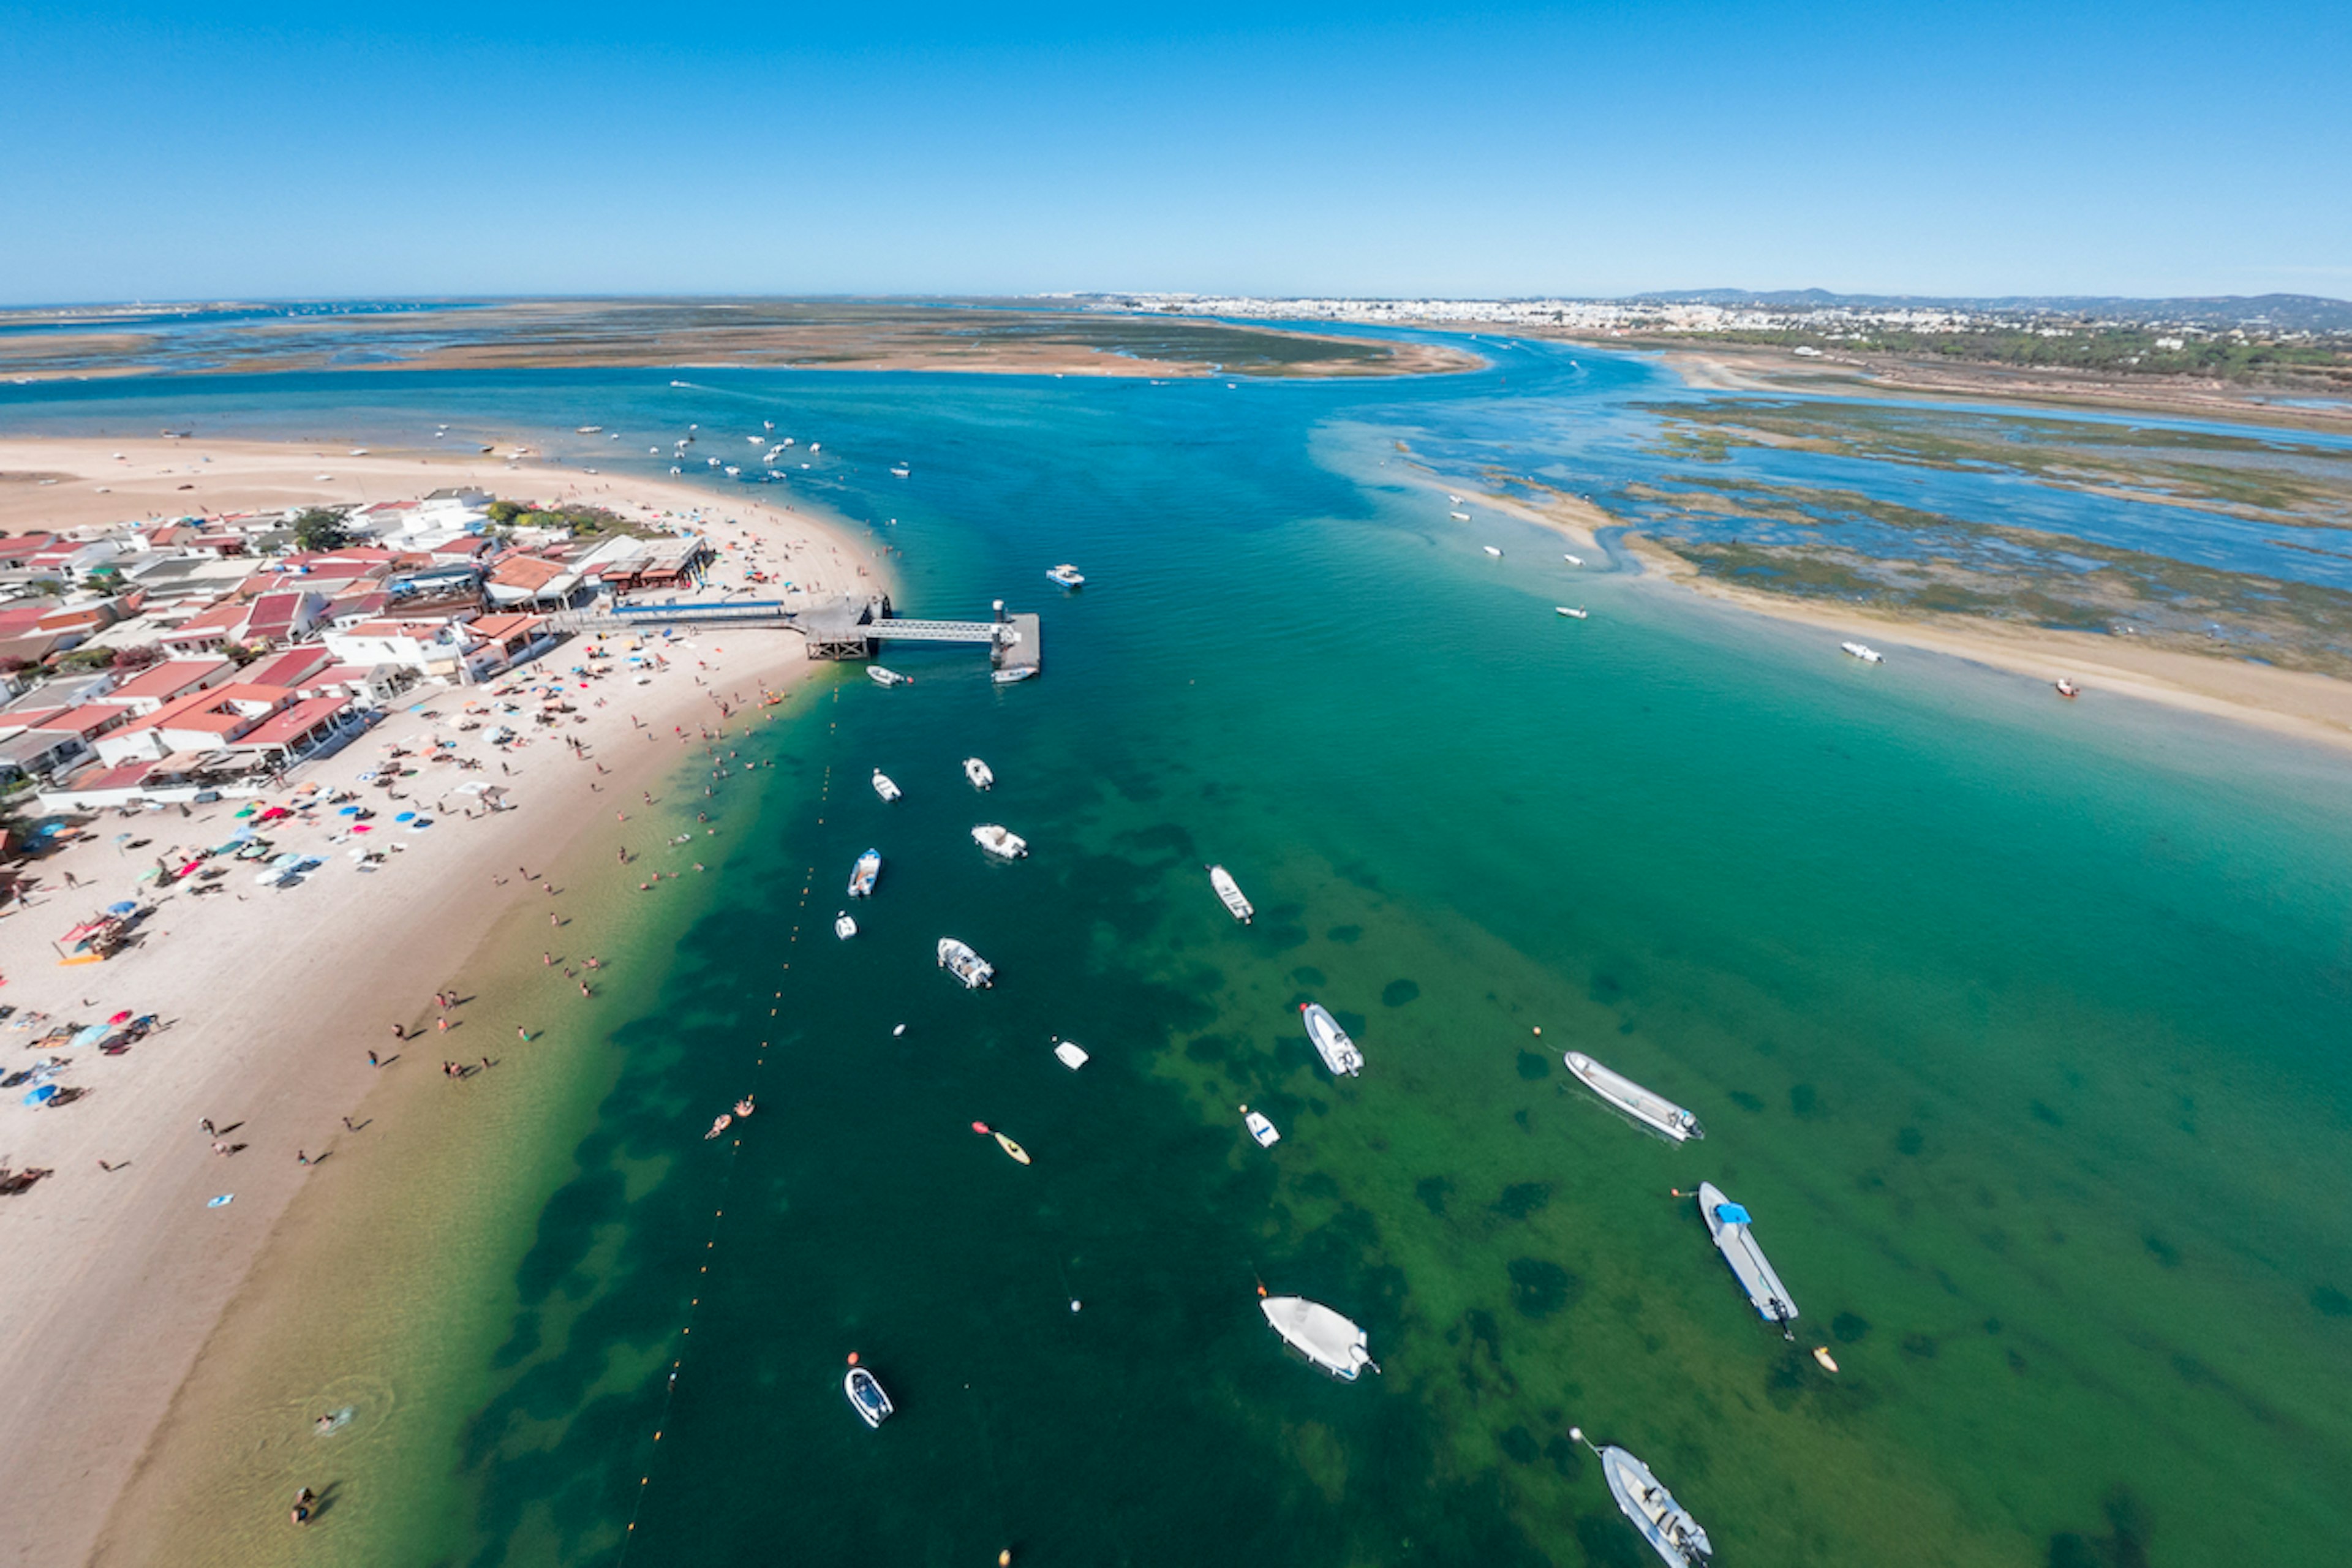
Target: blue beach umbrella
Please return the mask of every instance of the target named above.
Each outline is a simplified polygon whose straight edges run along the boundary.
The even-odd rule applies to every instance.
[[[96,1044],[104,1039],[111,1032],[110,1026],[101,1023],[85,1026],[72,1037],[68,1043],[68,1048],[79,1048]]]
[[[409,811],[404,811],[396,815],[394,818],[395,822],[404,823],[412,822],[415,817],[415,813]]]
[[[215,1196],[207,1201],[205,1206],[209,1208],[218,1208],[230,1204],[233,1200],[234,1194],[225,1194]]]
[[[23,1097],[22,1103],[27,1106],[37,1106],[44,1105],[59,1091],[55,1085],[44,1085],[32,1090]]]
[[[138,907],[134,901],[123,900],[108,906],[106,912],[112,915],[122,916],[135,912]]]
[[[339,809],[337,815],[346,816],[356,816],[361,808],[355,805],[347,805]]]

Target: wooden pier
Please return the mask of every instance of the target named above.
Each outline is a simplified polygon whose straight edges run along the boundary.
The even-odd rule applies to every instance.
[[[896,616],[887,596],[865,599],[845,596],[793,606],[782,601],[730,600],[625,604],[598,609],[561,612],[550,617],[551,630],[594,636],[635,635],[700,628],[769,628],[793,631],[803,635],[807,658],[816,660],[860,660],[877,658],[884,642],[949,643],[988,647],[993,669],[1042,668],[1041,618],[1034,613],[1007,612],[998,600],[987,620],[935,620]]]

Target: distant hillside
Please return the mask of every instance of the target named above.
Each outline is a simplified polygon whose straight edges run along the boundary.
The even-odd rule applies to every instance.
[[[1713,289],[1676,292],[1654,292],[1630,297],[1636,303],[1703,303],[1725,308],[1800,311],[1822,310],[1945,310],[2002,314],[2061,316],[2116,323],[2193,325],[2208,329],[2258,328],[2286,331],[2352,332],[2352,301],[2296,294],[2157,299],[2110,297],[1928,297],[1842,294],[1818,289],[1765,291]]]

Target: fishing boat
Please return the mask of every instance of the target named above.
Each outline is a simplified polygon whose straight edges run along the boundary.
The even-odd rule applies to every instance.
[[[987,853],[1004,859],[1011,860],[1025,857],[1028,852],[1026,841],[1000,825],[983,824],[973,826],[971,837]]]
[[[2080,688],[2069,679],[2061,678],[2054,684],[2054,689],[2059,696],[2071,700],[2077,698],[2080,693]]]
[[[1694,1114],[1620,1075],[1580,1052],[1569,1051],[1564,1058],[1570,1073],[1601,1099],[1677,1142],[1704,1137],[1704,1131]]]
[[[1874,664],[1883,663],[1883,655],[1864,644],[1855,641],[1844,641],[1840,646],[1843,651],[1862,661]]]
[[[992,1129],[985,1122],[975,1121],[971,1125],[976,1133],[991,1137],[1009,1157],[1018,1163],[1025,1166],[1032,1163],[1031,1156],[1020,1144],[1003,1132]]]
[[[889,778],[877,768],[872,774],[872,788],[884,802],[893,802],[900,798],[903,791]]]
[[[705,1141],[715,1140],[723,1134],[732,1123],[733,1120],[732,1114],[723,1113],[715,1119],[711,1126],[705,1135]]]
[[[1561,616],[1581,620],[1588,618],[1588,610],[1582,606],[1573,607],[1561,605],[1556,607],[1557,613]]]
[[[1080,588],[1085,584],[1086,579],[1074,565],[1066,563],[1051,567],[1045,574],[1049,580],[1067,589]]]
[[[1618,1446],[1594,1447],[1578,1428],[1570,1427],[1571,1439],[1584,1443],[1600,1458],[1605,1479],[1622,1511],[1670,1568],[1707,1568],[1713,1549],[1706,1532],[1639,1458]]]
[[[684,388],[688,387],[690,384],[683,380],[672,379],[668,384],[673,388]]]
[[[1564,552],[1563,557],[1564,561],[1572,565],[1580,566],[1584,564],[1582,558],[1575,554]]]
[[[870,679],[879,685],[888,687],[912,683],[912,678],[877,665],[870,667],[867,671]]]
[[[1280,1140],[1281,1135],[1269,1120],[1260,1112],[1251,1110],[1245,1104],[1238,1107],[1244,1116],[1246,1128],[1260,1147],[1270,1147]]]
[[[1481,547],[1491,557],[1500,559],[1504,552],[1500,548],[1490,545]]]
[[[833,927],[838,939],[845,941],[856,935],[858,929],[855,921],[845,910],[838,912]]]
[[[1791,1337],[1786,1326],[1800,1314],[1752,1234],[1749,1214],[1710,1183],[1701,1183],[1697,1196],[1698,1205],[1716,1245],[1760,1317],[1781,1325],[1785,1336]]]
[[[1466,522],[1471,521],[1471,516],[1467,512],[1459,510],[1449,511],[1449,518],[1454,521]]]
[[[1225,868],[1217,864],[1207,868],[1213,888],[1224,906],[1236,920],[1244,924],[1250,923],[1254,915],[1254,907],[1238,888],[1236,881]]]
[[[877,1428],[894,1414],[894,1406],[877,1379],[865,1367],[853,1365],[845,1376],[844,1388],[849,1403],[869,1427]]]
[[[1016,665],[1001,668],[992,671],[992,680],[999,685],[1011,685],[1033,679],[1039,673],[1035,665]]]
[[[1307,1357],[1308,1361],[1340,1381],[1355,1382],[1366,1367],[1377,1373],[1381,1370],[1369,1354],[1367,1334],[1359,1325],[1328,1306],[1297,1296],[1262,1298],[1260,1306],[1270,1325],[1286,1342]]]
[[[855,898],[871,897],[883,860],[877,849],[870,848],[861,855],[856,862],[848,884],[848,895]]]
[[[1068,1069],[1076,1070],[1089,1059],[1088,1054],[1073,1041],[1057,1040],[1054,1047],[1054,1054]]]
[[[938,963],[970,990],[989,986],[992,983],[993,968],[967,944],[954,938],[941,938],[937,946]]]
[[[892,467],[889,470],[894,477],[905,479],[909,477],[911,470],[909,466],[902,464]]]
[[[1328,1011],[1318,1003],[1301,1004],[1301,1012],[1306,1031],[1327,1067],[1336,1076],[1356,1076],[1365,1063],[1361,1053]]]
[[[969,757],[963,760],[962,767],[967,778],[975,789],[985,791],[992,787],[994,776],[992,771],[983,761],[976,757]]]

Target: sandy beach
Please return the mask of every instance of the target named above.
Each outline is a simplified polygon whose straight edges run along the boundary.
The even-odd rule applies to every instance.
[[[393,714],[334,757],[299,767],[272,802],[324,798],[437,737],[482,767],[420,767],[377,806],[371,837],[323,805],[272,825],[276,847],[317,854],[325,863],[295,888],[262,889],[240,863],[208,900],[140,883],[165,847],[219,844],[238,826],[237,801],[95,821],[77,842],[26,868],[28,892],[0,916],[0,1001],[49,1021],[25,1030],[0,1025],[0,1062],[11,1072],[53,1052],[73,1060],[61,1081],[88,1090],[75,1104],[47,1110],[0,1105],[4,1163],[56,1173],[0,1204],[8,1265],[0,1279],[0,1472],[9,1477],[0,1563],[41,1566],[89,1561],[106,1518],[287,1209],[310,1183],[352,1179],[404,1102],[383,1092],[391,1075],[436,1079],[443,1058],[544,1058],[590,1025],[581,1010],[535,1017],[467,963],[494,931],[595,914],[566,892],[587,870],[580,856],[654,851],[627,838],[644,795],[698,751],[704,731],[742,726],[809,670],[795,636],[768,632],[668,647],[666,665],[636,676],[614,647],[609,674],[569,685],[572,712],[502,751],[460,725],[465,705],[500,689],[415,688]],[[397,453],[358,458],[254,442],[0,442],[0,526],[14,531],[190,511],[386,498],[466,480],[520,499],[593,499],[617,510],[700,510],[722,557],[711,591],[737,583],[752,552],[814,592],[859,590],[877,570],[871,545],[818,515],[688,488]],[[99,909],[124,898],[152,904],[138,943],[104,964],[62,966],[50,940]],[[155,1015],[164,1026],[121,1056],[28,1047],[57,1022],[100,1022],[120,1011]],[[576,641],[509,678],[520,687],[589,662]],[[511,809],[486,812],[460,781],[499,785]],[[436,990],[467,994],[444,1036]],[[384,850],[379,869],[357,870],[353,847]],[[394,822],[399,810],[431,817],[429,828]]]

